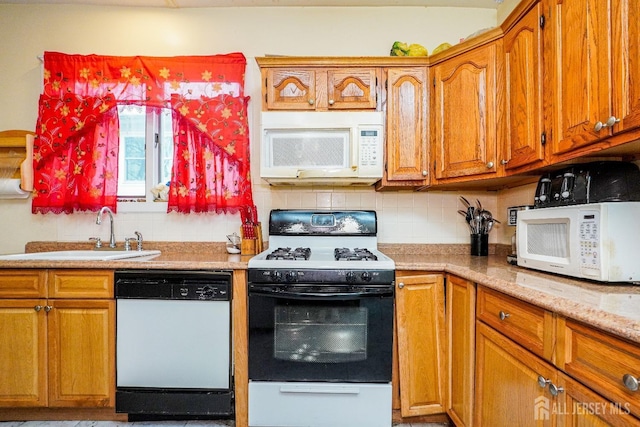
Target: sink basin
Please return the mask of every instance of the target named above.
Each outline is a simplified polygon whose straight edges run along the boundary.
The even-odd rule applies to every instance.
[[[109,250],[100,251],[96,250],[68,250],[66,251],[57,251],[45,252],[25,253],[5,255],[0,255],[0,261],[23,260],[31,260],[35,261],[40,260],[61,261],[59,260],[74,261],[102,261],[135,258],[161,254],[159,250],[126,251],[122,250],[109,251]]]

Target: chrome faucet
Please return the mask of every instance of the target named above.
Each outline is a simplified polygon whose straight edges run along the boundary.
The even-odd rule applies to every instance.
[[[109,247],[111,248],[115,248],[116,244],[114,230],[113,213],[112,211],[109,207],[106,206],[102,207],[97,216],[96,223],[96,224],[100,225],[102,221],[102,217],[105,211],[109,214],[110,224],[110,238]]]

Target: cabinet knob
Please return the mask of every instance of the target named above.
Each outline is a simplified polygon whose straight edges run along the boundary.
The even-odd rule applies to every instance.
[[[48,305],[44,306],[45,313],[46,312],[52,311],[51,310],[53,307],[49,305]]]
[[[308,105],[314,105],[315,101],[314,99],[309,99],[308,103],[310,104]]]
[[[489,170],[490,169],[494,167],[494,162],[491,161],[487,163],[486,166]]]
[[[620,119],[615,117],[616,116],[610,116],[604,124],[600,121],[599,121],[595,124],[594,129],[597,133],[598,132],[604,128],[611,127],[615,124],[620,122]]]
[[[402,289],[405,286],[403,282],[399,282],[398,284],[398,288]]]
[[[540,386],[540,387],[544,388],[549,384],[551,383],[551,380],[545,378],[541,375],[539,375],[538,378],[538,383]]]
[[[328,102],[329,105],[334,105],[335,101],[332,99],[331,98]]]
[[[552,396],[556,397],[559,394],[563,392],[564,392],[564,388],[562,387],[557,386],[554,384],[550,382],[549,385],[549,390]]]
[[[34,310],[37,312],[41,311],[43,307],[39,305],[35,305],[37,306],[34,306]]]
[[[422,172],[422,176],[426,177],[428,174],[427,170],[423,170]]]
[[[638,378],[630,374],[625,374],[622,379],[625,386],[628,390],[634,392],[638,391],[639,387],[639,382]]]
[[[503,321],[509,317],[510,317],[510,314],[502,311],[500,311],[499,314],[499,319]]]
[[[505,159],[502,159],[500,163],[502,164],[500,165],[504,165],[508,164],[509,161]]]

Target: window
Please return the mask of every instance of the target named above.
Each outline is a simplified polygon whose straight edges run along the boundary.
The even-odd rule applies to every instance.
[[[170,109],[155,109],[134,105],[123,105],[118,107],[120,130],[118,169],[118,190],[117,194],[120,201],[129,200],[154,202],[154,197],[150,190],[160,183],[165,184],[170,181],[173,158],[173,147],[172,118]]]

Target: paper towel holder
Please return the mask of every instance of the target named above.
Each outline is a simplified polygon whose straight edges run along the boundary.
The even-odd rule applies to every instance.
[[[19,180],[19,184],[15,194],[15,198],[25,198],[33,191],[33,144],[35,132],[26,130],[6,130],[0,132],[0,178],[5,184]],[[4,194],[2,198],[12,198],[13,191],[10,191],[11,194]],[[12,188],[12,185],[2,185],[3,188]]]

